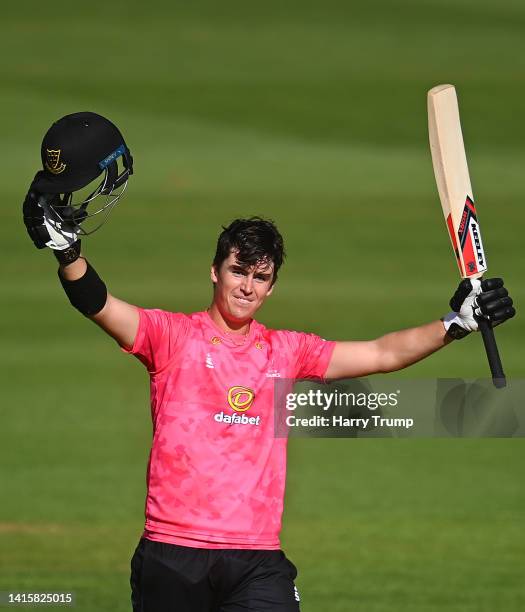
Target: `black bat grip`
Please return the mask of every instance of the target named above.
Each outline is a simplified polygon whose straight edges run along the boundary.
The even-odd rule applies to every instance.
[[[478,326],[481,332],[492,376],[493,383],[496,388],[502,388],[506,387],[506,379],[500,357],[493,330],[489,322],[485,319],[478,319]]]

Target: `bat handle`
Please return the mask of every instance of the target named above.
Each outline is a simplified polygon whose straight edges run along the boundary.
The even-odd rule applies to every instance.
[[[493,329],[490,324],[486,319],[480,319],[478,322],[479,329],[481,332],[492,376],[493,383],[496,388],[504,388],[506,385],[506,380],[502,365],[501,360],[495,338]]]

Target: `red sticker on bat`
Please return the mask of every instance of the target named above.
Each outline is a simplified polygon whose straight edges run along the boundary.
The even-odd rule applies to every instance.
[[[463,276],[463,271],[458,246],[454,229],[452,221],[452,217],[449,212],[447,219],[447,225],[451,239],[458,266],[460,271],[460,275]]]
[[[457,234],[459,249],[455,247],[458,259],[459,266],[463,276],[472,276],[485,271],[487,268],[475,206],[471,198],[467,195]],[[463,266],[460,264],[462,259]]]

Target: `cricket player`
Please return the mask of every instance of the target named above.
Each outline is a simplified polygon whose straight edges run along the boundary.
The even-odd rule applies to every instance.
[[[132,559],[131,583],[133,612],[298,612],[300,598],[294,582],[298,571],[280,548],[279,536],[285,488],[286,439],[274,437],[274,378],[332,380],[396,371],[410,365],[478,329],[478,319],[483,316],[497,325],[516,313],[501,279],[462,282],[452,300],[453,312],[428,324],[392,333],[370,341],[326,341],[311,333],[269,329],[254,318],[267,299],[272,295],[285,254],[282,236],[273,222],[259,217],[234,220],[221,231],[209,272],[213,287],[209,306],[190,314],[138,307],[113,296],[81,251],[80,239],[94,199],[74,205],[70,196],[81,184],[105,173],[98,194],[112,201],[133,170],[132,157],[118,129],[106,119],[90,112],[63,117],[49,129],[42,146],[43,169],[37,174],[24,201],[24,219],[29,234],[38,248],[50,247],[59,261],[59,279],[72,305],[118,342],[124,352],[136,356],[149,371],[153,436],[147,475],[146,521],[144,531]],[[122,172],[112,165],[123,161]]]

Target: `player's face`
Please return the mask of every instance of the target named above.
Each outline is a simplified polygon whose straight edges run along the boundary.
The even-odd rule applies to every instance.
[[[274,266],[272,262],[261,262],[255,266],[247,267],[239,263],[233,251],[227,259],[223,261],[219,269],[212,266],[211,273],[211,278],[214,285],[214,304],[226,321],[238,324],[249,321],[273,290],[272,282]]]

